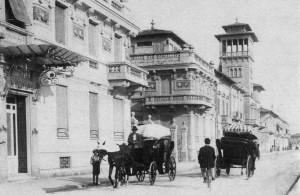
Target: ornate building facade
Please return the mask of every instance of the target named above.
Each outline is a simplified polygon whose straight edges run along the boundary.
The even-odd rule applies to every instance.
[[[219,71],[226,75],[226,76],[230,78],[245,90],[244,97],[244,114],[245,124],[250,125],[254,127],[259,125],[259,111],[260,105],[258,101],[256,100],[257,92],[264,90],[262,86],[259,88],[256,87],[259,86],[253,83],[253,72],[254,56],[253,58],[254,43],[259,41],[257,37],[249,25],[244,23],[240,23],[236,21],[235,23],[228,25],[223,26],[225,34],[214,35],[220,43],[220,62]]]
[[[29,176],[60,175],[78,173],[89,171],[90,167],[88,160],[99,136],[105,136],[120,142],[125,142],[130,131],[130,95],[135,89],[147,86],[147,71],[130,63],[129,56],[130,38],[140,30],[132,21],[127,12],[126,4],[120,0],[2,0],[0,4],[0,136],[0,180],[22,175]]]
[[[149,71],[148,80],[149,87],[134,94],[132,102],[132,109],[135,113],[135,116],[139,121],[146,122],[150,114],[152,122],[161,124],[167,127],[171,127],[172,133],[176,144],[175,151],[176,158],[180,161],[195,160],[198,150],[204,143],[204,138],[209,137],[214,142],[216,136],[215,125],[215,98],[217,83],[214,74],[214,69],[212,65],[201,58],[193,51],[192,47],[177,35],[171,31],[155,29],[152,25],[151,29],[141,31],[137,36],[132,39],[132,44],[131,63],[136,65]]]

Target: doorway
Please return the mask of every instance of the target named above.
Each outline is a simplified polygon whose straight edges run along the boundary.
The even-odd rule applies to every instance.
[[[8,175],[11,176],[16,175],[20,173],[28,173],[27,158],[27,148],[26,113],[26,96],[20,96],[9,94],[6,99],[7,133],[7,143],[8,165]]]

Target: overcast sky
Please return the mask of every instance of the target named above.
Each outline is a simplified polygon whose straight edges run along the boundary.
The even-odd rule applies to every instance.
[[[150,23],[153,18],[155,22],[155,28],[169,30],[173,31],[186,41],[194,46],[198,54],[207,61],[214,61],[215,64],[219,64],[219,47],[218,42],[213,35],[225,32],[220,26],[234,23],[236,18],[242,23],[248,23],[256,34],[259,40],[255,45],[254,50],[254,82],[261,84],[266,90],[261,96],[263,106],[270,109],[273,104],[273,110],[290,123],[290,129],[294,132],[300,132],[300,41],[300,0],[128,0],[128,5],[132,12],[138,25],[143,29],[150,28]]]

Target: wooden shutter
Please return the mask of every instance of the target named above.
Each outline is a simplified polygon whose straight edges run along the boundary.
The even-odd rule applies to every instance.
[[[88,27],[89,36],[88,34],[89,38],[89,53],[94,56],[97,56],[97,50],[98,40],[96,34],[97,36],[97,26],[91,23],[89,23],[89,29]]]
[[[114,46],[114,51],[115,61],[118,62],[122,60],[121,56],[122,50],[122,38],[119,36],[115,35]]]
[[[67,87],[63,86],[56,86],[56,106],[57,124],[57,136],[60,137],[67,137],[69,136],[68,131],[68,110],[67,91]]]
[[[55,8],[55,23],[56,41],[60,43],[65,43],[65,12],[64,14],[65,9],[62,7],[58,5],[56,5]]]
[[[114,122],[114,136],[115,140],[120,140],[124,139],[124,107],[123,100],[114,98],[113,100]]]
[[[93,138],[98,138],[99,132],[98,114],[98,94],[89,92],[89,112],[90,130],[90,137]]]

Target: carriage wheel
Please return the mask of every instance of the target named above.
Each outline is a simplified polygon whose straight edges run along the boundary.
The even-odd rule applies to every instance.
[[[251,156],[249,154],[247,158],[246,169],[246,177],[248,178],[252,175],[253,169],[253,161]]]
[[[137,179],[139,182],[143,182],[145,177],[145,171],[143,170],[138,170],[136,174]]]
[[[172,155],[169,160],[169,168],[168,172],[169,180],[172,181],[175,179],[176,173],[176,162],[174,157]]]
[[[156,179],[156,176],[157,172],[156,174],[157,168],[156,162],[151,162],[149,169],[149,177],[150,185],[153,185],[154,184]]]

